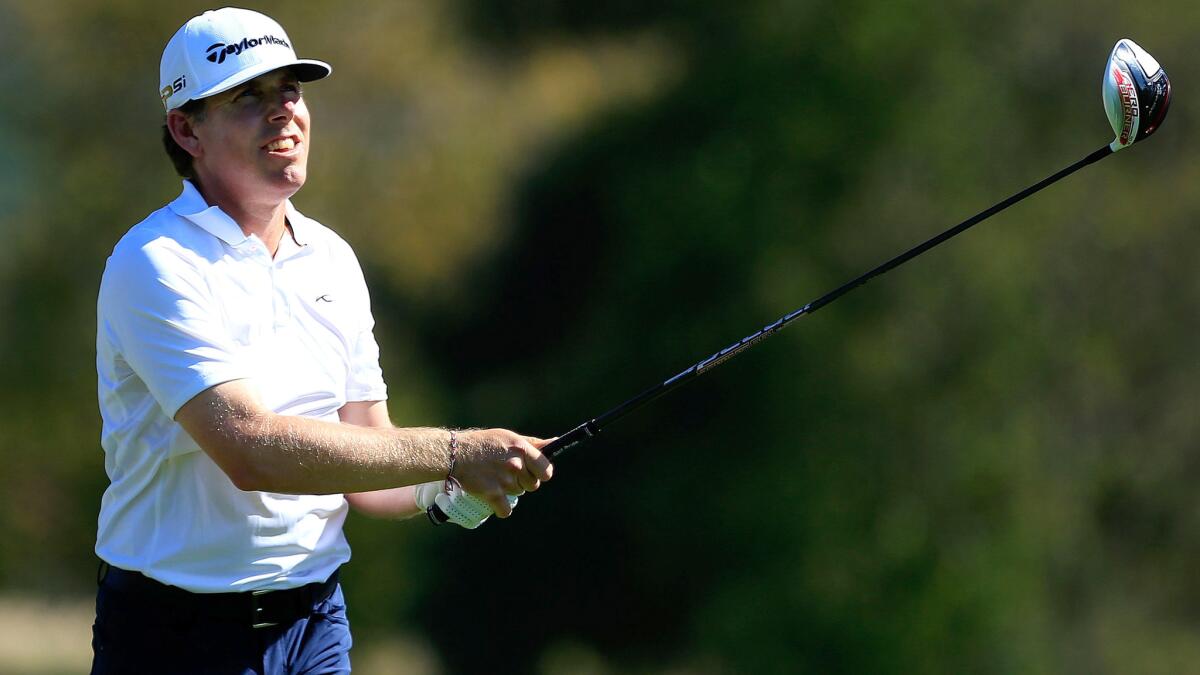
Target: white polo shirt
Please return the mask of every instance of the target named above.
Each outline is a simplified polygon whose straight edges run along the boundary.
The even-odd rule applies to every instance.
[[[356,257],[341,237],[287,205],[287,217],[296,241],[285,235],[274,259],[256,236],[246,237],[238,225],[217,207],[209,207],[194,186],[185,180],[182,195],[132,228],[115,247],[104,272],[98,300],[97,368],[105,467],[111,482],[102,499],[96,553],[109,563],[194,592],[287,588],[323,580],[351,556],[342,529],[348,506],[342,495],[304,496],[240,491],[174,420],[178,408],[204,390],[227,381],[245,379],[257,387],[265,404],[276,413],[338,421],[337,411],[348,401],[378,401],[386,398],[366,286]]]

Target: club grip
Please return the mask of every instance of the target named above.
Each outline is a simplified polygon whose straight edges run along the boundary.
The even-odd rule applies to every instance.
[[[552,460],[556,458],[568,449],[595,435],[599,431],[595,426],[595,420],[589,420],[557,438],[542,448],[542,452]]]

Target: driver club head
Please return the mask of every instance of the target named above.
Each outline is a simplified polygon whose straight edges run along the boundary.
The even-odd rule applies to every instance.
[[[1104,76],[1102,90],[1104,107],[1116,137],[1109,147],[1115,152],[1147,137],[1160,126],[1166,115],[1170,103],[1171,87],[1166,72],[1151,55],[1130,39],[1121,39],[1116,44],[1110,56]]]

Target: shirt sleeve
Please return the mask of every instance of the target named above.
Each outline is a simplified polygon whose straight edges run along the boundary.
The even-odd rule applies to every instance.
[[[346,396],[346,401],[381,401],[387,399],[387,389],[379,362],[379,348],[373,333],[375,323],[371,311],[369,293],[362,271],[357,259],[347,245],[348,263],[352,272],[349,276],[355,297],[356,331],[350,345],[349,363]]]
[[[173,419],[180,407],[204,390],[221,383],[248,377],[248,370],[237,356],[237,351],[225,327],[221,310],[196,264],[184,252],[173,250],[159,241],[135,246],[119,247],[109,259],[102,279],[98,302],[100,325],[114,344],[118,354],[142,381],[167,416]]]

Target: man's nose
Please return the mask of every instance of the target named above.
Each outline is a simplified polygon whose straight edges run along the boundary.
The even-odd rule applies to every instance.
[[[295,114],[296,101],[284,92],[280,92],[271,99],[268,116],[270,121],[274,122],[283,121],[289,121]]]

